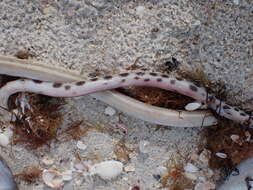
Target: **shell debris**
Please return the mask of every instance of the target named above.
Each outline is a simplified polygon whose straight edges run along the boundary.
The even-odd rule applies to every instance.
[[[91,175],[97,175],[103,179],[106,180],[110,180],[118,176],[123,170],[123,164],[121,162],[113,160],[108,160],[110,161],[105,161],[94,165],[90,167],[89,171]]]

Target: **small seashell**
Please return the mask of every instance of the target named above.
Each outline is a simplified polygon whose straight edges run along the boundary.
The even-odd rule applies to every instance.
[[[139,143],[139,151],[142,153],[148,153],[149,151],[149,145],[150,145],[149,141],[143,140],[142,139]]]
[[[105,161],[94,165],[90,167],[90,171],[89,169],[91,175],[95,175],[96,174],[101,177],[101,178],[105,180],[109,180],[116,177],[122,172],[123,168],[123,164],[121,162],[113,160],[108,160],[110,161]]]
[[[45,184],[50,187],[56,189],[62,187],[64,183],[63,182],[63,178],[60,172],[59,172],[55,170],[48,170],[44,169],[42,174],[42,178]]]
[[[235,5],[239,5],[240,3],[240,1],[238,0],[233,0],[233,2]]]
[[[85,165],[81,162],[74,165],[75,170],[78,170],[76,171],[81,172],[85,170],[86,169]]]
[[[250,141],[251,137],[251,133],[250,135],[249,131],[247,131],[245,132],[246,140],[244,141],[248,141],[246,142]]]
[[[209,160],[211,157],[211,151],[210,151],[206,149],[204,149],[200,154],[199,156],[199,160],[206,165],[208,165],[209,161]]]
[[[125,167],[124,166],[124,171],[129,172],[134,172],[135,171],[135,167],[134,167],[130,165],[129,165]]]
[[[6,146],[10,143],[10,139],[9,136],[5,135],[7,134],[1,133],[0,134],[0,145],[5,147]]]
[[[185,167],[184,168],[185,171],[187,172],[194,173],[198,171],[199,169],[197,167],[190,163],[187,163]]]
[[[64,170],[66,171],[62,172],[62,178],[64,181],[68,181],[72,180],[72,171],[70,170]]]
[[[216,186],[215,185],[214,183],[210,182],[206,181],[208,182],[201,183],[197,183],[194,189],[195,190],[214,190]]]
[[[231,140],[234,140],[232,141],[237,142],[239,139],[240,138],[239,135],[232,135],[230,136]]]
[[[201,103],[197,102],[191,102],[193,103],[188,103],[185,107],[186,110],[189,111],[193,111],[199,109],[201,107]]]
[[[217,152],[215,155],[220,158],[224,158],[223,159],[227,158],[227,155],[225,153]]]
[[[136,7],[136,14],[140,16],[142,16],[144,14],[145,8],[144,6],[140,6]]]
[[[196,180],[197,178],[197,177],[196,173],[185,172],[184,174],[186,178],[190,179],[191,180]]]
[[[54,163],[54,159],[50,157],[46,156],[45,155],[42,159],[42,163],[46,164],[44,165],[48,165],[48,166],[53,164]]]
[[[77,143],[77,147],[82,150],[84,150],[88,147],[81,141],[78,141]]]
[[[106,115],[113,116],[116,112],[116,110],[111,107],[108,106],[108,108],[107,106],[104,112]]]

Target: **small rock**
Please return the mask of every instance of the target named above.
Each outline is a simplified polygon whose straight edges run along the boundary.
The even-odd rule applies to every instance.
[[[186,163],[188,164],[184,167],[184,170],[187,172],[194,173],[198,171],[199,169],[197,167],[190,163]]]
[[[81,141],[77,141],[77,147],[82,150],[84,150],[88,147]]]
[[[107,106],[104,112],[106,115],[113,116],[116,112],[117,111],[113,108],[108,106],[108,108]]]
[[[113,160],[108,160],[110,161],[105,161],[91,166],[89,170],[91,175],[95,175],[96,174],[101,177],[101,178],[105,180],[109,180],[114,178],[116,177],[122,172],[123,168],[123,164],[121,162]]]
[[[223,159],[227,158],[227,155],[225,153],[217,152],[215,155],[218,157],[223,158]]]

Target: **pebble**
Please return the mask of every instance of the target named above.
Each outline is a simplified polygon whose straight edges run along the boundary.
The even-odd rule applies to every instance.
[[[108,160],[110,161],[105,161],[91,166],[89,170],[91,175],[95,175],[96,174],[102,178],[102,179],[106,180],[110,180],[118,176],[123,170],[123,164],[121,162],[113,160]]]
[[[113,116],[116,112],[117,111],[113,108],[108,106],[109,107],[106,107],[104,112],[106,115]]]
[[[85,150],[87,148],[87,144],[86,146],[82,141],[77,141],[77,147],[82,150]]]

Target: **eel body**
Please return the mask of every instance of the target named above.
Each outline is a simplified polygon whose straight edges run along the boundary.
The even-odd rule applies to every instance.
[[[13,94],[19,92],[29,92],[41,94],[56,97],[73,97],[85,95],[89,94],[113,89],[121,87],[132,86],[142,86],[155,87],[179,93],[190,97],[214,110],[218,114],[229,119],[245,124],[252,126],[253,124],[251,116],[242,111],[237,108],[227,105],[225,102],[221,101],[211,94],[208,94],[205,88],[197,86],[193,83],[188,81],[173,77],[161,73],[153,72],[149,72],[140,71],[136,72],[127,72],[112,76],[111,75],[105,76],[101,78],[92,78],[85,80],[74,82],[68,82],[64,83],[60,82],[46,82],[38,80],[22,79],[14,81],[8,83],[0,89],[0,106],[7,107],[8,98]]]

